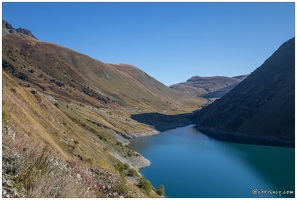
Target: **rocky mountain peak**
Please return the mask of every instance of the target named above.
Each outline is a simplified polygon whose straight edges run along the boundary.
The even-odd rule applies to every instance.
[[[32,33],[30,30],[23,28],[20,27],[20,28],[15,29],[11,24],[4,20],[2,20],[2,32],[3,36],[5,34],[17,33],[21,33],[27,35],[36,39],[37,39]]]

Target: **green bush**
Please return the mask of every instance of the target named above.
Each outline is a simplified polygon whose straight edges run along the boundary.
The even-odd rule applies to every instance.
[[[126,182],[125,178],[122,178],[122,179],[119,183],[115,185],[115,191],[119,193],[119,195],[126,196],[128,194],[128,190],[129,192],[127,185],[126,187]]]
[[[107,141],[107,139],[103,136],[99,136],[99,139],[103,141]]]
[[[115,169],[121,172],[125,171],[123,170],[128,170],[130,168],[129,164],[125,163],[126,164],[120,163],[116,165],[115,164]]]
[[[124,169],[125,170],[131,169],[130,168],[129,164],[126,163],[123,165]]]
[[[5,122],[6,121],[8,116],[6,112],[4,111],[2,111],[2,122]]]
[[[132,168],[128,170],[128,174],[126,175],[133,177],[139,177],[139,176],[138,172],[134,169],[133,170]]]
[[[139,183],[140,187],[146,190],[147,191],[151,190],[153,188],[149,180],[141,178]]]
[[[158,195],[162,195],[162,197],[165,193],[165,189],[163,185],[161,185],[157,188],[156,192]]]
[[[145,179],[141,178],[139,182],[139,187],[143,189],[143,191],[144,189],[148,197],[152,197],[155,195],[152,196],[152,192],[151,191],[155,188],[151,185],[150,181]]]

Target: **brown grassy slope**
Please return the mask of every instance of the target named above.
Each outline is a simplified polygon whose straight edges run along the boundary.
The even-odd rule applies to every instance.
[[[189,95],[192,96],[199,96],[216,91],[218,90],[240,82],[241,80],[236,78],[232,78],[223,76],[203,77],[197,76],[195,76],[184,82],[172,85],[169,87],[173,89]]]
[[[226,137],[231,134],[239,136],[243,134],[247,136],[258,138],[267,141],[272,140],[276,143],[294,144],[295,132],[295,54],[295,38],[292,38],[279,47],[280,48],[257,69],[228,94],[201,110],[197,118],[198,128],[206,130],[211,130],[214,132],[226,132]]]
[[[3,71],[3,80],[6,86],[4,87],[2,92],[3,98],[3,111],[7,113],[10,117],[11,122],[17,125],[19,129],[37,139],[45,141],[58,150],[62,157],[67,160],[74,154],[79,154],[86,158],[100,157],[100,151],[104,152],[101,143],[96,143],[89,145],[90,142],[94,140],[96,135],[93,136],[66,116],[63,112],[52,103],[47,100],[41,93],[32,94],[32,91],[37,91],[29,87],[21,87],[15,84],[15,82]],[[113,158],[107,157],[105,159],[101,158],[98,162],[101,162],[102,166],[107,166]],[[78,145],[73,141],[79,141],[79,145]],[[14,86],[10,86],[11,82]]]
[[[144,191],[131,182],[125,181],[126,177],[119,173],[114,166],[123,162],[136,169],[148,165],[147,160],[124,145],[128,142],[127,138],[135,137],[155,131],[152,125],[134,120],[130,117],[134,114],[157,112],[173,115],[191,112],[202,107],[207,101],[201,98],[194,99],[172,90],[135,67],[128,65],[116,65],[106,64],[74,51],[54,44],[43,42],[24,34],[15,32],[11,34],[3,27],[2,32],[2,57],[3,99],[2,104],[3,128],[3,145],[6,149],[10,149],[11,143],[9,138],[22,139],[21,135],[28,137],[33,146],[40,143],[49,147],[56,152],[55,157],[70,165],[75,157],[78,161],[79,165],[103,169],[109,173],[114,174],[114,178],[126,182],[119,185],[114,182],[111,189],[100,191],[98,195],[95,188],[95,196],[101,197],[112,192],[129,188],[129,192],[125,191],[122,195],[126,197],[134,197],[159,196],[152,192]],[[42,196],[28,192],[30,197],[54,197],[49,194]],[[179,119],[173,118],[170,124]],[[99,187],[107,186],[106,179],[104,184]],[[27,174],[26,170],[19,173]],[[42,179],[47,182],[47,176]],[[111,196],[120,196],[120,193]],[[11,136],[10,132],[16,133]]]
[[[16,79],[17,82],[23,86],[31,86],[43,94],[52,96],[61,103],[65,105],[60,108],[70,107],[74,112],[68,113],[66,109],[62,109],[70,118],[76,120],[84,125],[95,127],[88,120],[102,124],[113,130],[123,134],[151,131],[151,126],[131,120],[130,116],[134,114],[153,112],[157,112],[174,115],[177,114],[191,112],[202,107],[207,101],[201,98],[190,98],[167,87],[133,66],[127,65],[112,65],[106,64],[74,51],[57,45],[41,42],[31,37],[21,34],[7,34],[3,36],[3,60],[2,62],[3,70]]]
[[[165,110],[170,107],[167,102],[171,102],[173,104],[177,104],[179,100],[187,99],[185,96],[174,91],[162,84],[135,67],[127,65],[112,65],[106,64],[74,51],[54,44],[41,42],[29,37],[24,36],[20,37],[14,34],[3,35],[3,46],[9,48],[8,46],[19,52],[19,56],[18,62],[28,61],[37,73],[30,74],[31,80],[30,81],[40,85],[42,89],[49,90],[53,90],[48,84],[53,83],[57,85],[61,85],[68,90],[78,90],[96,99],[102,100],[105,102],[115,102],[122,106],[132,108],[137,107],[146,111],[156,111]],[[76,95],[72,94],[65,94],[60,91],[54,91],[62,98],[67,98],[73,100],[84,101]],[[201,105],[205,104],[203,99],[196,99],[197,104]],[[88,100],[88,104],[93,104],[100,106],[98,102]]]
[[[96,126],[91,129],[92,127],[83,122],[83,118],[69,118],[63,111],[65,105],[61,102],[55,104],[47,100],[44,95],[33,88],[20,86],[16,81],[5,72],[3,72],[2,111],[3,125],[2,130],[10,129],[13,134],[13,141],[21,141],[26,135],[29,139],[29,146],[32,147],[40,143],[49,147],[52,151],[57,153],[51,155],[71,166],[74,158],[76,163],[83,168],[77,168],[75,172],[82,175],[79,170],[86,167],[89,175],[89,168],[98,168],[114,174],[113,178],[119,180],[125,180],[113,167],[120,162],[110,154],[115,153],[122,156],[139,157],[139,155],[122,145],[118,145],[117,141],[110,137],[105,132],[109,130],[101,129]],[[22,184],[26,185],[26,179],[19,180],[12,177],[11,180],[17,181],[17,186],[29,197],[56,197],[48,194],[39,193],[38,184],[34,184],[34,188],[28,187],[23,188]],[[93,188],[91,197],[105,197],[110,192],[117,192],[119,182],[108,183],[113,187],[109,192],[99,191],[88,183],[84,183],[83,187],[87,190],[87,186]],[[147,197],[138,187],[126,181],[125,187],[129,188],[129,192],[122,195],[131,197]],[[40,180],[47,182],[48,186],[54,183],[50,174],[52,171],[45,171],[41,177],[30,174],[33,182]],[[7,131],[3,131],[2,146],[11,148],[11,143]],[[68,190],[66,185],[62,197],[82,197],[75,191]],[[66,179],[72,182],[77,180],[76,174],[71,178],[65,171],[65,177],[61,176],[57,177],[57,180]],[[28,170],[31,166],[24,166],[24,170],[17,170],[20,176],[28,176]],[[34,154],[27,154],[26,157],[22,154],[21,160],[28,160]],[[78,116],[70,107],[68,112],[74,116]],[[64,173],[58,169],[54,173]],[[28,148],[21,145],[21,149]],[[50,164],[48,159],[45,162]],[[13,157],[8,159],[18,159]],[[36,149],[37,152],[42,149]],[[34,163],[32,167],[36,167]],[[8,151],[4,150],[5,154]],[[8,174],[5,174],[6,179]]]
[[[120,99],[117,104],[114,99],[118,98],[116,91],[123,86],[112,87],[106,83],[101,83],[104,79],[109,80],[112,76],[111,82],[121,79],[125,80],[130,79],[119,73],[115,73],[116,69],[83,55],[55,45],[43,45],[42,54],[38,54],[40,41],[25,35],[17,33],[3,36],[2,56],[3,98],[2,104],[4,120],[2,131],[11,128],[17,133],[15,137],[19,139],[19,134],[28,135],[33,146],[39,142],[46,144],[58,153],[59,159],[69,162],[75,157],[82,160],[80,164],[102,168],[112,173],[122,181],[122,176],[115,170],[114,165],[121,163],[117,157],[123,157],[131,166],[137,168],[131,160],[139,160],[141,156],[120,143],[127,141],[119,135],[126,135],[132,132],[136,137],[138,132],[152,131],[151,127],[131,119],[131,113],[140,112],[141,109],[130,108],[131,99]],[[124,184],[132,191],[123,196],[129,197],[146,197],[142,190],[128,181]],[[178,113],[192,110],[198,106],[190,103],[180,109],[176,109]],[[59,61],[67,66],[66,58],[71,58],[69,62],[69,68],[64,68],[59,65]],[[57,59],[51,55],[67,54],[64,60],[59,57]],[[154,110],[158,105],[153,108],[146,104],[139,104],[144,108]],[[96,85],[91,85],[90,79],[100,79]],[[88,64],[92,65],[90,70],[80,69]],[[9,141],[3,137],[3,145],[9,145]],[[169,103],[164,103],[164,108],[170,108]],[[100,69],[105,78],[100,78]],[[85,82],[77,82],[74,78]],[[129,83],[132,87],[135,83]],[[163,102],[159,104],[163,106]]]

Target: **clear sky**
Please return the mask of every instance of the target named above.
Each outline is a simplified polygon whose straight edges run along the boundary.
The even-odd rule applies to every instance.
[[[20,27],[29,29],[40,41],[52,42],[70,48],[106,63],[126,63],[136,66],[166,85],[183,82],[195,75],[204,76],[213,76],[218,75],[233,76],[251,73],[258,67],[284,42],[295,36],[295,2],[283,3],[216,3],[212,2],[204,3],[199,2],[181,3],[103,3],[99,2],[83,3],[6,3],[2,2],[2,18],[6,20],[16,28]]]

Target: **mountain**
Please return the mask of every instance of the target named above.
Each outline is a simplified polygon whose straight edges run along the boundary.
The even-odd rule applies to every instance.
[[[238,85],[241,82],[236,82],[238,83],[235,83],[226,87],[224,87],[220,89],[201,95],[201,97],[208,99],[217,99],[223,97],[225,95]],[[244,76],[240,76],[240,78],[244,78],[242,79],[238,79],[240,80],[243,80],[245,78],[249,75],[242,75]]]
[[[23,28],[18,28],[16,29],[12,27],[12,25],[7,22],[8,21],[2,20],[2,34],[5,35],[3,34],[16,33],[20,33],[25,34],[36,39],[37,39],[32,33],[30,30]]]
[[[145,188],[141,186],[142,177],[139,178],[138,169],[149,165],[149,161],[126,146],[130,138],[159,133],[153,124],[144,123],[150,118],[151,113],[159,113],[165,116],[169,116],[166,121],[158,122],[158,127],[163,125],[172,128],[190,123],[189,118],[193,111],[204,106],[206,100],[202,98],[191,98],[166,86],[136,67],[126,64],[107,64],[80,53],[59,45],[40,41],[28,29],[15,29],[7,21],[2,21],[2,133],[3,186],[6,196],[15,197],[159,197],[152,186]],[[138,114],[148,116],[137,121]]]
[[[172,85],[169,87],[175,90],[179,91],[188,95],[194,97],[200,96],[206,98],[219,98],[230,91],[232,89],[240,82],[249,75],[241,75],[243,76],[231,77],[221,76],[205,77],[195,76],[189,79],[185,82],[180,83]],[[217,93],[213,93],[217,91],[219,92]],[[218,90],[223,90],[221,91]]]
[[[185,96],[171,89],[148,75],[144,72],[133,66],[124,64],[107,64],[66,48],[53,44],[39,41],[31,37],[19,37],[15,34],[8,34],[3,36],[3,45],[5,55],[9,54],[9,48],[15,48],[18,54],[8,58],[10,60],[4,59],[5,62],[11,62],[11,57],[13,62],[17,62],[20,66],[27,62],[30,66],[25,70],[26,66],[20,67],[17,66],[10,70],[16,76],[24,75],[25,81],[34,84],[44,91],[53,92],[62,99],[69,98],[69,102],[75,100],[100,106],[106,103],[111,103],[131,108],[136,107],[148,111],[155,111],[166,110],[179,102],[175,99],[186,99]],[[82,92],[93,98],[81,98],[78,92]],[[170,101],[171,106],[167,105]],[[204,101],[201,97],[199,100]],[[9,71],[9,68],[4,69]]]
[[[230,141],[273,145],[294,146],[295,138],[295,38],[293,38],[283,44],[258,68],[230,92],[218,100],[201,110],[196,117],[197,128],[204,133],[219,139]]]

